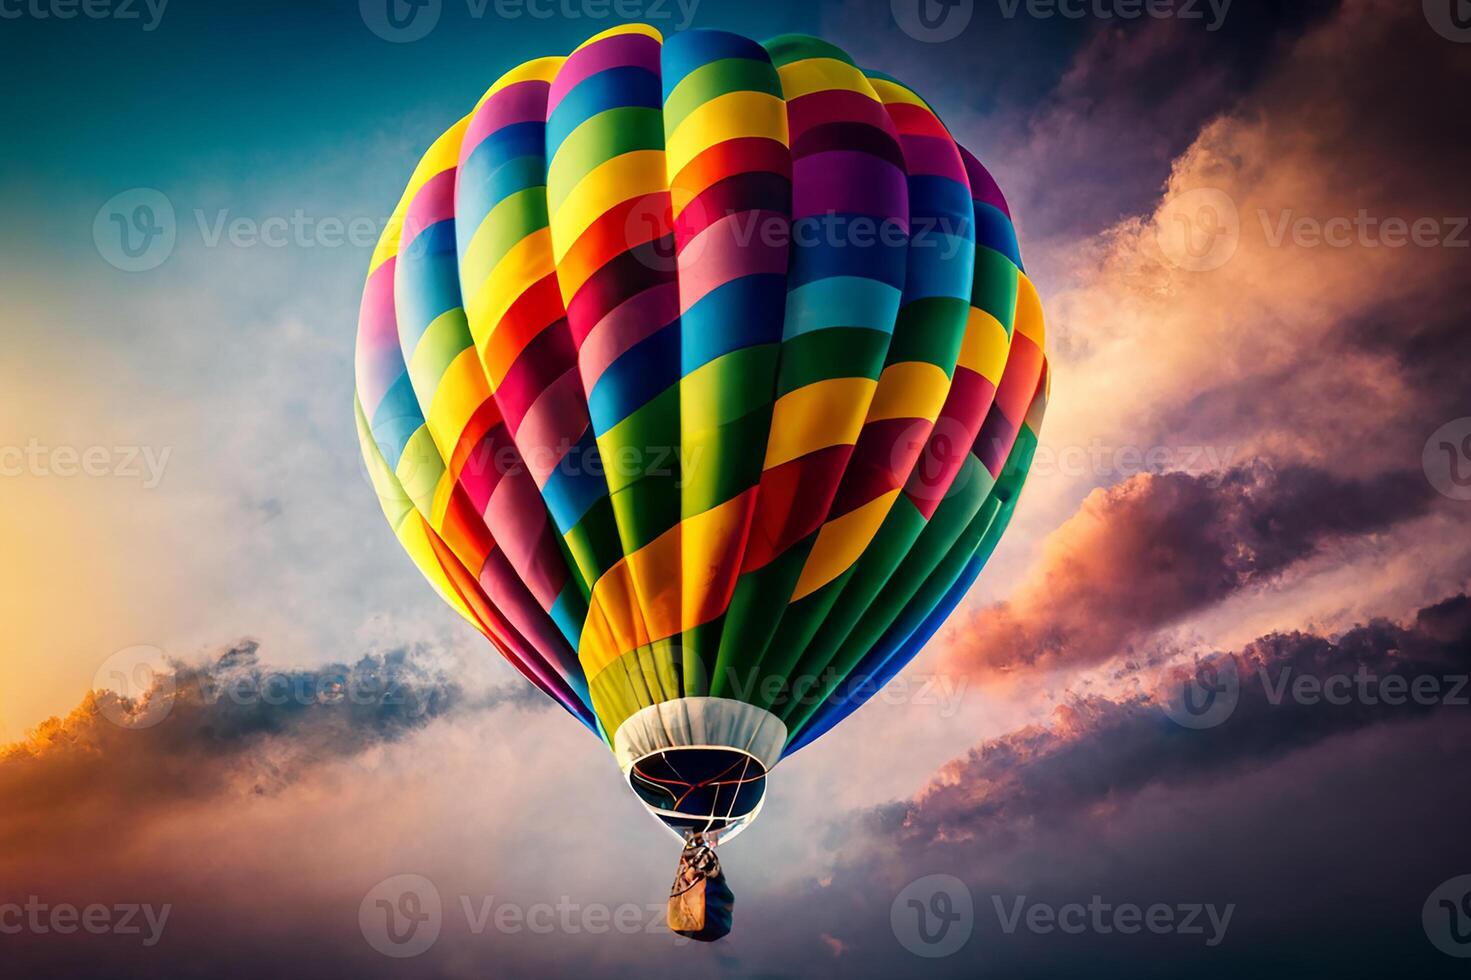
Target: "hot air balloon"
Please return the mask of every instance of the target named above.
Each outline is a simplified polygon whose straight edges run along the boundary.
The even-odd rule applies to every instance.
[[[1041,303],[1022,266],[1008,206],[993,178],[920,96],[892,77],[861,69],[835,45],[795,34],[760,43],[725,31],[693,30],[664,39],[650,26],[623,25],[595,36],[564,57],[536,58],[509,71],[424,153],[372,256],[358,322],[355,411],[363,455],[386,516],[404,549],[440,595],[528,679],[607,744],[637,799],[684,843],[729,841],[758,815],[773,767],[853,713],[914,656],[970,588],[1008,524],[1034,452],[1049,385]]]

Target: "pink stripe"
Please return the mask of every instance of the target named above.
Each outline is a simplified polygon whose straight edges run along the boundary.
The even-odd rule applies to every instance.
[[[573,366],[543,391],[528,409],[516,433],[517,442],[537,488],[544,487],[552,474],[570,449],[580,441],[590,424],[579,373]]]
[[[1008,204],[999,186],[990,173],[964,146],[958,146],[968,174],[973,199],[996,207],[1009,217],[1011,216]]]
[[[510,459],[517,459],[504,426],[499,424],[488,431],[465,459],[457,478],[470,503],[478,513],[483,513],[503,475],[502,464]],[[511,452],[504,451],[502,447],[510,447]]]
[[[677,318],[679,310],[678,281],[672,277],[626,300],[610,312],[589,331],[578,351],[579,367],[586,392],[590,391],[600,376],[614,360],[637,343],[662,329]]]
[[[573,53],[568,57],[552,82],[546,111],[548,119],[566,95],[578,84],[596,73],[615,67],[633,66],[642,67],[658,75],[661,44],[645,34],[623,34],[607,38]]]
[[[394,269],[397,258],[390,258],[372,272],[365,285],[361,304],[355,361],[357,390],[365,414],[370,421],[390,386],[405,369],[399,348],[394,301]]]
[[[539,80],[530,80],[514,84],[498,92],[485,102],[475,114],[468,126],[461,145],[459,159],[461,165],[489,135],[508,126],[529,122],[545,123],[546,102],[551,83]]]
[[[400,241],[400,251],[404,251],[423,230],[433,224],[453,218],[454,214],[454,188],[457,169],[451,168],[432,177],[421,187],[406,209]]]
[[[906,168],[910,176],[931,175],[944,177],[962,184],[967,184],[967,175],[956,144],[949,138],[907,135],[900,137]]]
[[[548,515],[537,486],[523,469],[508,475],[497,486],[484,513],[486,525],[542,608],[550,609],[565,581],[567,571],[560,552],[548,535]]]
[[[787,103],[789,127],[789,145],[795,145],[801,134],[814,127],[835,122],[864,122],[892,135],[897,135],[892,119],[882,105],[866,95],[848,90],[833,89],[809,93]]]
[[[904,172],[889,162],[860,150],[832,150],[806,156],[794,161],[792,215],[793,221],[804,217],[838,214],[858,214],[894,220],[908,230],[908,185]]]
[[[771,216],[786,217],[769,211],[750,211],[721,218],[684,243],[678,254],[678,267],[681,313],[685,312],[714,289],[744,276],[763,273],[783,273],[787,272],[788,252],[786,241],[762,241],[760,231]]]
[[[545,611],[538,606],[501,549],[495,549],[487,558],[477,579],[492,603],[527,641],[530,648],[519,659],[540,676],[550,667],[556,671],[556,686],[562,687],[561,679],[570,675],[570,670],[576,663],[576,657]]]

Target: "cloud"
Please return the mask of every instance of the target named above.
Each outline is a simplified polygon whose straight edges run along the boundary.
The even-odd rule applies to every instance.
[[[1333,638],[1297,631],[1264,635],[1232,656],[1240,687],[1232,711],[1220,725],[1201,731],[1177,728],[1163,709],[1176,701],[1175,686],[1183,680],[1173,669],[1153,690],[1120,698],[1083,696],[1058,708],[1051,726],[1027,728],[981,744],[943,769],[917,800],[888,812],[886,819],[907,837],[940,840],[975,834],[1005,834],[1036,820],[1056,820],[1154,784],[1203,783],[1219,778],[1223,771],[1254,765],[1342,732],[1464,705],[1471,695],[1465,680],[1471,665],[1471,599],[1462,594],[1421,609],[1408,626],[1377,619]],[[1303,678],[1324,682],[1331,677],[1345,678],[1326,689]],[[1414,696],[1412,685],[1421,677],[1424,697]]]
[[[1239,976],[1243,968],[1264,975],[1332,976],[1355,971],[1445,975],[1451,964],[1426,941],[1420,906],[1440,882],[1471,867],[1471,843],[1449,814],[1471,804],[1458,759],[1471,727],[1464,682],[1471,665],[1471,600],[1463,593],[1424,608],[1404,624],[1377,619],[1334,637],[1294,631],[1264,636],[1233,653],[1242,680],[1233,713],[1215,728],[1179,726],[1165,711],[1181,678],[1171,673],[1131,695],[1078,697],[1057,710],[1051,722],[985,740],[941,770],[921,793],[831,825],[824,837],[834,860],[830,871],[782,894],[762,896],[756,914],[769,942],[749,968],[798,963],[821,970],[829,938],[845,945],[845,975],[879,978],[925,967],[927,975],[1045,977],[1080,972],[1100,977]],[[1223,941],[1213,950],[1193,936],[1006,929],[1001,912],[1020,900],[1028,905],[1206,903],[1233,910]],[[921,963],[897,942],[895,897],[928,874],[958,879],[974,898],[974,936],[955,956]],[[1343,704],[1292,695],[1283,682],[1308,677],[1336,692],[1328,678],[1369,677],[1372,699],[1356,693]],[[1435,698],[1408,698],[1418,679]]]
[[[146,826],[162,810],[225,798],[277,793],[327,764],[357,756],[378,745],[396,741],[444,717],[506,705],[539,706],[546,700],[524,683],[472,694],[427,656],[400,650],[321,667],[272,670],[261,662],[255,641],[240,641],[203,666],[172,665],[172,672],[155,674],[150,685],[131,699],[111,690],[91,691],[69,716],[47,720],[21,742],[0,748],[0,797],[8,801],[0,816],[0,849],[44,842],[53,847],[91,836],[104,814],[112,837]]]
[[[1379,532],[1424,513],[1435,495],[1420,472],[1400,472],[1349,480],[1311,466],[1255,463],[1208,475],[1142,473],[1105,490],[1094,490],[1076,514],[1048,537],[1042,556],[1013,596],[948,627],[944,636],[952,669],[984,674],[1088,666],[1130,654],[1157,631],[1245,590],[1262,586],[1336,539]]]

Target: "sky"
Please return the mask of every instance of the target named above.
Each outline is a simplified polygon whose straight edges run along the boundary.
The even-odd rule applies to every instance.
[[[15,151],[0,158],[4,298],[0,399],[0,951],[26,975],[504,977],[559,975],[929,976],[1450,974],[1463,969],[1455,908],[1471,887],[1464,768],[1471,658],[1471,332],[1467,332],[1471,133],[1454,97],[1471,83],[1471,37],[1435,2],[1176,3],[1130,19],[1128,3],[962,2],[928,35],[907,3],[429,2],[402,33],[373,4],[96,3],[0,2],[0,53],[22,84],[0,106]],[[419,153],[507,68],[623,21],[823,36],[922,93],[1004,187],[1047,314],[1053,387],[1038,457],[1009,534],[968,598],[891,689],[775,772],[765,813],[721,854],[738,899],[735,933],[711,948],[678,942],[656,922],[675,859],[596,741],[538,696],[428,589],[387,530],[359,459],[351,412],[353,334],[371,246]],[[129,256],[106,224],[118,201],[172,210],[171,241]],[[372,910],[412,892],[435,927],[412,957],[381,934]],[[67,933],[51,909],[106,907],[108,927]],[[1207,676],[1226,685],[1204,717],[1186,703]],[[6,903],[46,909],[13,932]],[[1132,932],[1125,907],[1164,909]]]

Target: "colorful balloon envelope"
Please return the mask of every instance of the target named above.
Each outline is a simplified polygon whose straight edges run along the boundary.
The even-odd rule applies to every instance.
[[[1006,528],[1032,458],[1049,385],[1041,304],[1023,269],[1008,207],[991,175],[948,131],[932,108],[899,80],[857,67],[841,49],[811,36],[785,36],[761,43],[728,32],[690,31],[664,40],[653,28],[628,24],[595,36],[567,56],[539,58],[509,71],[423,155],[370,262],[356,345],[356,415],[363,453],[385,513],[401,544],[433,586],[527,678],[609,745],[634,794],[674,833],[729,839],[759,812],[772,767],[849,716],[911,659],[966,593]]]

